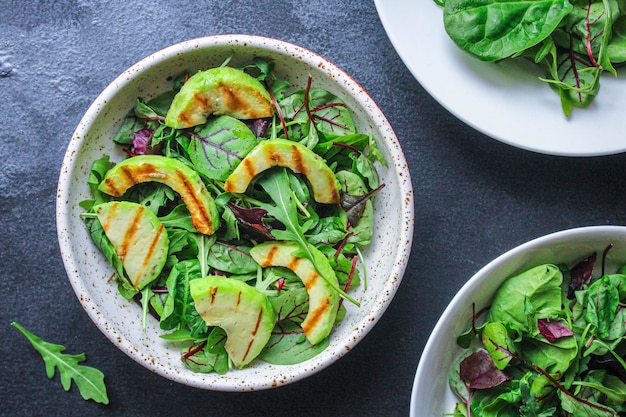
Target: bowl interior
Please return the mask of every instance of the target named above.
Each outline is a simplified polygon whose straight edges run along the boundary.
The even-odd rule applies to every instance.
[[[496,290],[506,278],[543,263],[563,263],[570,266],[580,261],[594,252],[600,256],[610,242],[615,246],[608,252],[606,260],[606,272],[613,272],[618,267],[626,263],[626,227],[618,226],[595,226],[568,230],[548,235],[528,242],[500,256],[488,264],[473,276],[453,298],[436,325],[426,345],[418,366],[413,386],[411,402],[411,417],[434,416],[441,416],[452,412],[457,401],[448,384],[448,375],[453,362],[463,351],[456,343],[456,337],[471,326],[472,310],[473,302],[477,311],[490,304]],[[600,269],[599,260],[595,268]]]
[[[70,281],[82,305],[91,318],[109,339],[129,356],[152,371],[178,382],[201,388],[234,391],[270,388],[295,381],[322,369],[349,351],[369,330],[379,318],[393,297],[401,280],[409,256],[413,229],[413,203],[411,182],[407,164],[398,141],[386,118],[371,98],[356,82],[334,65],[318,55],[297,46],[272,39],[251,36],[225,35],[191,40],[165,49],[146,58],[123,73],[107,87],[91,106],[77,128],[69,144],[60,174],[57,207],[57,228],[62,257]],[[107,153],[113,161],[121,161],[125,155],[110,141],[126,114],[134,105],[137,97],[149,99],[170,89],[170,78],[184,71],[192,72],[220,65],[232,55],[231,65],[250,63],[256,55],[274,60],[276,75],[303,89],[311,73],[314,86],[327,89],[343,99],[352,111],[358,131],[373,135],[387,161],[387,167],[378,166],[381,180],[385,185],[374,202],[378,219],[371,246],[364,252],[367,269],[367,289],[360,287],[354,295],[361,303],[360,307],[348,305],[348,314],[331,335],[330,346],[320,355],[304,363],[288,366],[275,366],[258,361],[248,368],[222,375],[192,373],[182,365],[178,347],[159,338],[161,331],[156,320],[149,320],[146,333],[142,331],[141,308],[119,295],[107,262],[90,240],[80,216],[82,210],[77,203],[91,196],[86,183],[92,161]]]

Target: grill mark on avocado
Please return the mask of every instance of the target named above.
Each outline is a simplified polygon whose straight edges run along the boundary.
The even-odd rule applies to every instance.
[[[185,195],[190,198],[186,198],[185,201],[190,203],[188,207],[189,211],[192,213],[192,223],[196,229],[202,232],[210,231],[213,226],[210,215],[207,210],[207,209],[201,201],[199,201],[199,196],[194,191],[193,186],[184,174],[176,169],[175,173],[179,183],[183,186]],[[193,215],[194,213],[200,215],[198,216]]]
[[[296,146],[291,146],[291,158],[293,162],[293,170],[298,173],[300,173],[307,176],[308,172],[306,165],[304,162],[302,153],[300,151]]]
[[[293,271],[297,271],[296,270],[302,259],[302,258],[291,256],[286,266],[289,269]]]
[[[237,295],[237,299],[235,305],[234,311],[235,313],[237,312],[239,307],[241,303],[242,293],[240,290]]]
[[[138,208],[135,212],[133,217],[127,228],[121,241],[120,248],[118,255],[121,259],[124,259],[128,251],[129,246],[133,243],[134,238],[139,228],[138,228],[144,208]],[[134,282],[133,285],[137,285]],[[112,212],[115,210],[111,210]]]
[[[324,297],[321,301],[318,307],[313,311],[311,311],[307,317],[307,321],[302,323],[302,327],[305,334],[309,333],[313,328],[315,328],[325,313],[330,307],[330,301],[328,297]]]
[[[224,101],[224,110],[233,111],[238,111],[248,115],[250,115],[247,106],[244,99],[243,101],[237,93],[241,93],[237,90],[232,89],[225,85],[220,84],[218,88],[222,97]]]
[[[274,265],[274,259],[279,249],[277,246],[271,246],[265,255],[262,265],[261,265],[263,268]]]
[[[206,115],[212,113],[212,104],[209,96],[205,94],[199,93],[195,93],[192,98],[191,103],[185,110],[180,112],[177,118],[179,123],[183,125],[187,125],[191,124],[193,125],[198,114]]]
[[[164,224],[160,224],[158,229],[155,232],[149,246],[141,265],[141,274],[138,273],[137,282],[133,283],[133,286],[137,287],[141,277],[144,275],[143,271],[147,268],[149,264],[153,254],[157,247],[163,233],[165,229],[163,225]]]
[[[247,158],[244,158],[242,162],[246,172],[249,178],[253,178],[257,175],[256,169],[251,159]]]
[[[320,277],[320,276],[315,270],[313,273],[309,274],[303,282],[307,290],[309,290],[314,287],[315,287],[317,282]]]
[[[106,217],[103,222],[101,220],[101,224],[102,228],[105,232],[110,229],[110,223],[112,219],[116,216],[117,205],[112,205],[109,207],[111,207]]]
[[[210,304],[213,305],[216,299],[217,294],[218,290],[218,287],[210,287],[209,291],[210,299]]]
[[[243,356],[242,357],[242,361],[245,361],[253,344],[255,340],[255,337],[257,333],[261,323],[263,314],[263,312],[260,308],[255,325],[252,331],[252,337],[249,342],[245,352]]]

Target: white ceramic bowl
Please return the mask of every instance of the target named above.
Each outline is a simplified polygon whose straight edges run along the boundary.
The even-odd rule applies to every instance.
[[[409,257],[413,230],[413,197],[409,170],[399,142],[386,118],[370,96],[351,77],[326,59],[301,47],[274,39],[243,35],[221,35],[190,40],[167,48],[147,57],[124,72],[107,87],[89,108],[72,137],[63,162],[58,185],[57,216],[58,237],[63,261],[71,284],[87,314],[110,340],[130,357],[152,371],[177,382],[200,388],[227,391],[259,390],[285,385],[320,371],[350,351],[369,331],[379,319],[391,301],[400,283]],[[380,176],[385,185],[375,200],[376,226],[372,243],[365,253],[368,277],[366,291],[362,287],[354,294],[361,304],[360,309],[350,304],[345,320],[338,325],[330,337],[330,345],[323,353],[303,363],[289,366],[276,366],[257,361],[244,370],[231,371],[224,375],[192,373],[181,364],[180,351],[159,337],[161,333],[155,320],[150,320],[146,333],[142,331],[140,307],[118,295],[116,286],[111,280],[112,272],[105,259],[91,241],[79,216],[82,210],[77,203],[90,196],[86,182],[92,161],[104,154],[111,154],[113,162],[121,160],[125,155],[112,144],[111,138],[138,97],[149,99],[171,88],[167,78],[185,70],[194,71],[218,66],[232,54],[231,66],[249,62],[256,56],[271,58],[275,63],[275,74],[295,85],[305,86],[308,75],[312,74],[314,86],[327,89],[343,99],[351,109],[358,130],[374,136],[388,163],[388,167],[379,167]]]
[[[532,240],[509,251],[492,261],[475,274],[454,297],[440,318],[428,340],[419,362],[413,385],[410,409],[410,417],[432,417],[443,416],[452,412],[457,401],[448,384],[448,375],[453,362],[463,351],[456,343],[456,337],[471,326],[472,310],[472,303],[476,303],[476,311],[489,305],[498,287],[508,277],[543,263],[563,263],[571,266],[594,252],[599,253],[595,272],[599,272],[601,265],[601,256],[608,244],[614,244],[606,259],[606,272],[614,272],[616,268],[626,263],[626,226],[593,226],[571,229],[551,234]]]

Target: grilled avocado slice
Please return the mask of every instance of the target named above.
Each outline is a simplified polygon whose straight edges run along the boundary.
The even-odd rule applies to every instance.
[[[176,95],[166,115],[165,124],[170,127],[177,129],[187,128],[206,123],[208,115],[226,115],[241,119],[251,119],[271,117],[274,110],[273,103],[269,94],[260,81],[241,70],[230,67],[218,67],[199,72],[190,77]]]
[[[219,213],[212,197],[199,176],[194,170],[178,160],[158,155],[138,155],[118,163],[109,170],[98,187],[100,191],[113,196],[121,196],[133,185],[149,181],[154,181],[162,183],[170,187],[180,195],[190,213],[194,227],[201,233],[211,235],[218,229],[220,221]]]
[[[102,225],[105,234],[113,246],[117,255],[120,259],[131,285],[138,291],[158,277],[166,262],[169,244],[169,239],[165,228],[158,218],[151,211],[141,204],[121,201],[98,204],[94,209],[98,219]]]
[[[226,180],[224,187],[226,191],[234,193],[244,193],[255,176],[264,171],[275,166],[286,167],[297,173],[303,174],[307,179],[311,187],[315,201],[325,204],[338,204],[340,200],[338,182],[333,172],[319,155],[300,143],[284,139],[271,139],[262,141],[254,148],[248,154]]]
[[[309,259],[295,256],[292,254],[300,248],[296,242],[276,242],[269,241],[255,246],[250,250],[250,254],[255,261],[263,267],[275,266],[289,268],[302,280],[309,296],[309,309],[306,317],[301,326],[308,341],[314,345],[325,339],[330,333],[335,322],[340,300],[338,292],[317,272],[315,267]],[[334,271],[326,277],[337,287],[338,283]],[[330,265],[325,265],[324,270],[329,272],[333,271]],[[319,259],[326,259],[322,255]],[[316,250],[313,246],[310,250]]]
[[[241,281],[221,276],[209,276],[190,281],[190,293],[198,313],[204,320],[208,326],[219,326],[226,332],[227,338],[225,348],[231,360],[237,368],[241,368],[255,359],[268,342],[276,320],[275,312],[266,296],[255,288]]]

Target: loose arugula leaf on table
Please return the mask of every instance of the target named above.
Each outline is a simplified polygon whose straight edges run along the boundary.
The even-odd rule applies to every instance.
[[[104,380],[104,376],[102,372],[95,368],[79,364],[86,359],[85,354],[71,355],[64,353],[65,347],[57,344],[53,344],[45,341],[30,332],[16,322],[11,322],[12,326],[18,329],[29,341],[33,347],[41,356],[44,361],[48,378],[53,379],[56,369],[58,369],[62,385],[66,392],[70,390],[73,381],[79,390],[83,399],[87,400],[91,399],[99,403],[108,404],[109,401]]]

